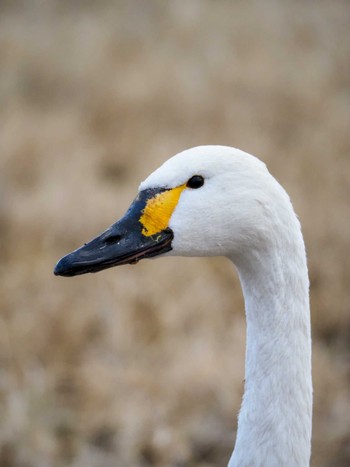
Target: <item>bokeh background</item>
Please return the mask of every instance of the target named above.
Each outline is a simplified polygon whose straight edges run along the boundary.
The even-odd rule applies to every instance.
[[[350,318],[350,222],[349,218],[350,148],[350,3],[344,0],[311,1],[135,1],[1,0],[0,5],[0,448],[1,467],[225,466],[235,440],[236,420],[243,389],[245,333],[244,307],[239,282],[230,262],[224,259],[160,259],[70,279],[53,277],[52,268],[60,257],[102,231],[124,213],[136,193],[139,182],[167,158],[185,148],[201,144],[223,144],[239,147],[260,157],[289,192],[302,223],[308,252],[311,283],[314,393],[313,467],[344,467],[350,465],[350,383],[349,360]]]

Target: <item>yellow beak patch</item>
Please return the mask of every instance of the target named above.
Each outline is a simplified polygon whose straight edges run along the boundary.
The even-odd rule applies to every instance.
[[[148,237],[156,234],[167,228],[171,217],[180,197],[182,191],[186,188],[186,184],[174,188],[157,194],[157,195],[147,201],[146,205],[142,212],[142,216],[140,217],[140,221],[143,227],[142,230],[142,234]]]

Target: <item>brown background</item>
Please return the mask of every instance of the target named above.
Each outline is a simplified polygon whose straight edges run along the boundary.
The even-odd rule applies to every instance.
[[[200,144],[224,144],[239,147],[262,158],[291,195],[303,226],[310,266],[313,336],[314,406],[313,467],[344,467],[350,465],[349,344],[350,333],[349,198],[350,167],[349,154],[350,3],[346,1],[77,1],[0,1],[0,426],[0,465],[9,467],[72,466],[76,467],[143,466],[225,466],[233,446],[244,375],[245,320],[239,283],[231,264],[225,259],[161,259],[71,279],[53,277],[52,268],[59,257],[96,235],[122,215],[137,192],[138,184],[165,159],[184,148]]]

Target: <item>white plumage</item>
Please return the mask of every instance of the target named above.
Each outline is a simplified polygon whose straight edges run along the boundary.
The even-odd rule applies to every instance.
[[[286,192],[270,174],[265,165],[255,157],[233,148],[218,146],[203,146],[184,151],[167,161],[141,184],[140,190],[156,186],[173,187],[183,184],[193,175],[198,174],[204,176],[205,182],[201,189],[184,191],[168,225],[174,231],[173,249],[167,255],[186,256],[226,256],[231,259],[237,268],[244,294],[247,320],[247,339],[245,389],[242,406],[239,416],[237,438],[229,467],[307,467],[310,459],[312,402],[310,315],[309,308],[309,285],[304,244],[299,223]]]

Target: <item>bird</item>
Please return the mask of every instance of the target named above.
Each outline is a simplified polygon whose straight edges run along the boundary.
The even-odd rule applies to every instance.
[[[261,160],[241,150],[226,146],[208,145],[184,150],[169,159],[140,184],[138,194],[123,217],[97,237],[61,259],[56,265],[54,273],[61,276],[73,276],[125,264],[135,264],[141,259],[159,256],[225,256],[231,260],[237,270],[244,296],[247,334],[246,346],[244,394],[238,417],[237,435],[228,467],[309,467],[311,452],[312,413],[311,341],[308,269],[304,242],[300,224],[288,195]]]

